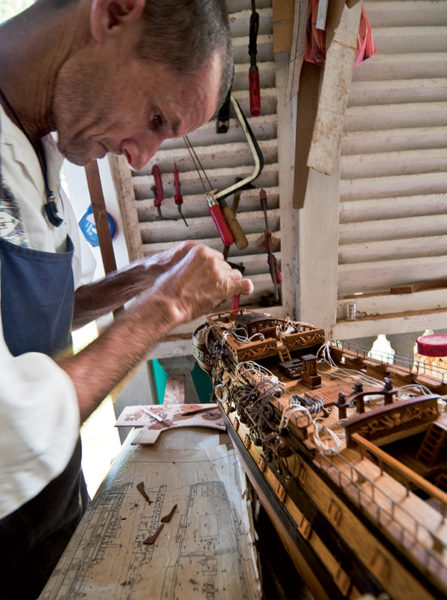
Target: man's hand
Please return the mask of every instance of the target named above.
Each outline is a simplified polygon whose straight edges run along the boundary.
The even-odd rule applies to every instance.
[[[148,289],[95,340],[75,356],[59,359],[59,366],[66,371],[72,380],[77,394],[82,422],[88,417],[98,404],[122,378],[144,358],[152,347],[178,324],[190,320],[210,311],[220,302],[235,295],[252,293],[254,284],[248,279],[243,279],[239,271],[231,268],[219,252],[194,242],[188,242],[157,256],[156,264],[149,259],[147,264],[138,260],[139,282],[133,289],[141,291],[143,282],[148,285],[154,274],[153,268],[158,269],[159,275],[155,280],[155,284]]]
[[[76,329],[118,308],[142,292],[146,291],[154,285],[158,277],[168,270],[183,258],[196,243],[188,240],[170,249],[151,256],[138,259],[118,271],[110,273],[104,278],[93,283],[81,286],[76,291],[73,321],[72,328]]]
[[[210,311],[222,301],[238,294],[250,294],[254,291],[251,280],[242,278],[241,273],[236,269],[232,269],[224,259],[221,253],[204,245],[199,245],[189,242],[189,248],[185,255],[170,269],[166,271],[157,281],[155,287],[145,300],[149,303],[153,302],[157,297],[169,301],[176,322],[186,322]]]

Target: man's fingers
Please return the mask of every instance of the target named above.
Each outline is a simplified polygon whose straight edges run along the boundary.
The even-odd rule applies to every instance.
[[[240,293],[248,295],[252,294],[254,291],[254,287],[253,282],[249,279],[242,279],[240,283],[241,288],[241,292]]]
[[[250,279],[243,279],[238,270],[227,282],[227,295],[230,296],[241,294],[249,295],[253,293],[254,289],[254,285]]]

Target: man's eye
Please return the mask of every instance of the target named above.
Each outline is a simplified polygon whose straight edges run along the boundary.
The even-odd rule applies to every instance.
[[[155,129],[159,127],[163,124],[161,116],[159,113],[155,113],[152,117],[151,122],[151,126],[154,130]]]

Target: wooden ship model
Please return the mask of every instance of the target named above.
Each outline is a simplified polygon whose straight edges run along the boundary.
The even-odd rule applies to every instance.
[[[198,363],[211,377],[214,391],[233,443],[238,450],[247,475],[299,572],[317,599],[357,598],[370,593],[371,597],[410,600],[447,598],[447,413],[442,395],[447,393],[447,384],[440,378],[425,375],[418,369],[390,364],[344,348],[338,343],[326,343],[323,330],[307,324],[242,310],[211,315],[193,335],[193,350]]]

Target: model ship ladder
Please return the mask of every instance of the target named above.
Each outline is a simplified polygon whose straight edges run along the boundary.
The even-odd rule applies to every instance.
[[[422,442],[416,455],[416,459],[419,460],[429,467],[433,466],[446,442],[447,438],[447,427],[440,423],[433,423],[428,430]]]
[[[278,354],[282,363],[283,363],[287,360],[292,360],[289,349],[283,344],[279,345],[278,343],[277,348]]]

